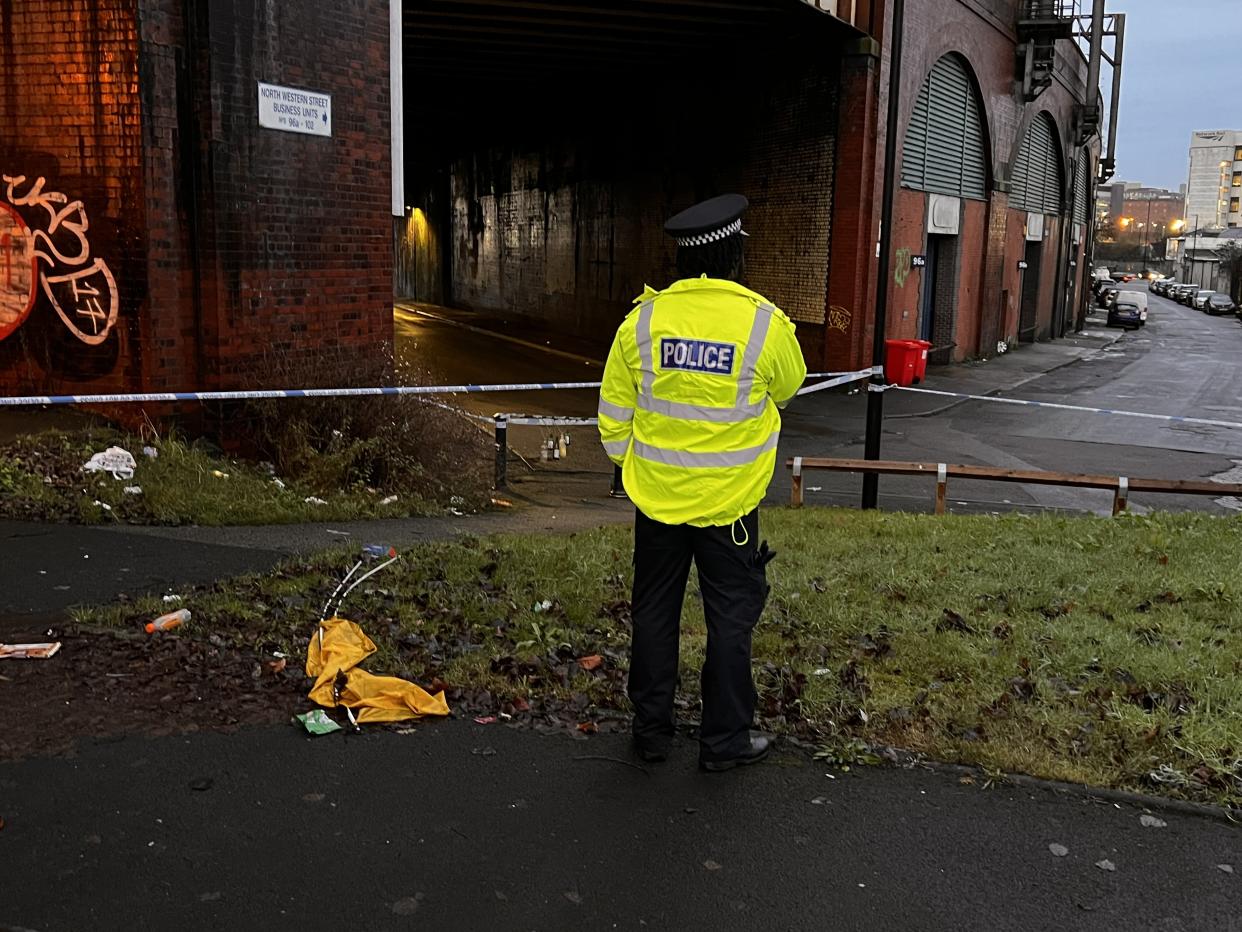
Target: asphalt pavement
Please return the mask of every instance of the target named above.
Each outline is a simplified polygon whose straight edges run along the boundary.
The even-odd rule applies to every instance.
[[[1158,813],[1163,826],[1145,827],[1135,807],[1034,790],[960,783],[957,775],[891,768],[834,774],[796,753],[758,767],[716,775],[699,774],[692,747],[681,746],[667,764],[638,767],[620,736],[575,740],[452,721],[418,726],[413,733],[308,739],[290,727],[150,740],[132,738],[81,748],[74,757],[0,765],[0,925],[50,932],[125,929],[332,929],[557,930],[634,929],[927,930],[1236,930],[1242,927],[1242,836],[1234,825],[1188,815]]]

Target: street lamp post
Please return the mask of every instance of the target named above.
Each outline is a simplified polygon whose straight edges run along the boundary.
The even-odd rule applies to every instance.
[[[883,393],[884,379],[881,373],[885,358],[886,319],[888,303],[889,272],[892,250],[893,210],[895,197],[897,144],[904,30],[904,0],[893,0],[885,152],[885,172],[882,196],[878,270],[879,277],[873,335],[873,373],[869,387],[866,420],[865,445],[865,460],[879,460],[883,420]],[[878,474],[866,473],[863,478],[861,506],[865,509],[875,509],[878,504]]]

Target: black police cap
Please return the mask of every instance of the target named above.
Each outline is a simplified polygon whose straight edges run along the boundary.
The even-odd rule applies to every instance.
[[[724,194],[695,205],[679,213],[667,221],[664,228],[666,233],[673,237],[679,246],[699,246],[711,243],[739,233],[745,235],[742,229],[741,217],[749,205],[747,198],[739,194]]]

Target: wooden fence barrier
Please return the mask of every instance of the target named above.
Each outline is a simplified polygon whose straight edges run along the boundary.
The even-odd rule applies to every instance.
[[[792,471],[791,506],[800,507],[804,504],[803,475],[807,470],[898,475],[924,475],[936,477],[935,514],[945,514],[948,482],[949,478],[957,478],[1109,490],[1114,492],[1113,515],[1126,511],[1129,495],[1134,492],[1242,497],[1242,484],[1221,483],[1195,480],[1175,480],[1063,473],[1044,471],[1003,469],[998,467],[928,463],[804,457],[791,457],[784,464]]]

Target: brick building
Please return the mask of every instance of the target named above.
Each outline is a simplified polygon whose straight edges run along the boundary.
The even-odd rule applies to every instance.
[[[750,196],[747,282],[782,306],[796,322],[808,357],[816,366],[853,367],[870,361],[887,82],[888,3],[766,0],[724,4],[710,12],[686,3],[589,2],[573,13],[515,2],[498,18],[493,5],[431,1],[406,6],[406,120],[420,128],[420,145],[406,158],[407,217],[397,225],[398,290],[416,299],[552,322],[579,333],[608,336],[645,282],[660,286],[672,279],[673,246],[659,232],[663,218],[697,198],[733,188]],[[889,336],[929,338],[943,361],[995,354],[1000,344],[1059,335],[1074,324],[1079,307],[1099,154],[1098,136],[1082,131],[1085,109],[1087,59],[1072,38],[1074,4],[1039,0],[928,0],[907,4],[894,251]],[[1028,48],[1033,68],[1023,87]]]
[[[380,368],[384,355],[373,348],[392,339],[392,285],[389,80],[390,19],[388,2],[364,0],[211,3],[200,0],[5,0],[0,3],[0,218],[0,389],[96,391],[251,386],[275,367],[313,369],[325,348],[356,347],[359,372]],[[259,81],[332,96],[330,132],[297,133],[259,126]]]
[[[890,5],[883,0],[589,0],[575,4],[488,0],[341,0],[337,3],[177,0],[0,0],[0,173],[14,180],[0,184],[0,388],[91,391],[265,385],[291,367],[311,379],[325,353],[354,353],[358,377],[378,378],[389,355],[392,294],[530,319],[606,339],[646,282],[661,287],[673,277],[673,248],[660,229],[664,217],[699,198],[732,189],[750,196],[748,280],[791,314],[812,364],[850,368],[869,362],[875,301]],[[928,336],[942,361],[990,355],[1003,343],[1056,336],[1072,325],[1079,302],[1099,146],[1090,129],[1085,57],[1072,39],[1073,0],[922,0],[908,4],[902,98],[889,336]],[[318,117],[293,133],[281,101]]]

